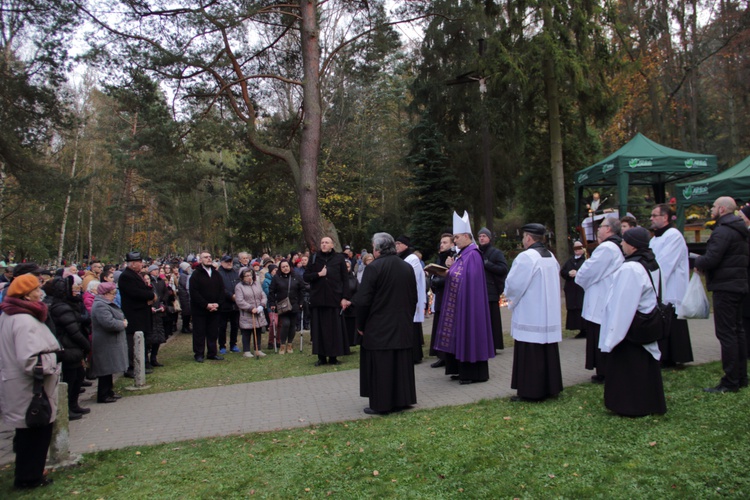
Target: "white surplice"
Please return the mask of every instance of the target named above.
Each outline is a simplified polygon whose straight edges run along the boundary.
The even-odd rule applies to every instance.
[[[620,247],[611,241],[604,241],[594,250],[590,258],[586,260],[576,274],[575,282],[585,290],[582,317],[590,322],[601,324],[606,296],[611,285],[614,272],[623,264],[624,258]]]
[[[529,249],[516,256],[505,282],[505,295],[509,303],[509,308],[512,312],[511,335],[516,340],[530,343],[545,344],[560,342],[562,338],[562,328],[559,265],[555,257],[543,258],[535,249]]]
[[[658,290],[660,275],[658,270],[651,273],[653,285],[644,266],[638,262],[625,262],[613,275],[612,284],[606,296],[606,303],[603,314],[598,348],[603,352],[611,352],[619,343],[623,341],[630,327],[636,312],[647,313],[651,312],[656,305],[656,295],[654,291],[654,285]],[[657,342],[642,345],[656,360],[660,360],[661,354]]]
[[[676,228],[669,228],[662,236],[652,238],[649,243],[659,265],[663,278],[662,302],[680,306],[689,282],[689,271],[688,248],[683,236]]]
[[[426,294],[425,273],[421,265],[418,256],[411,254],[405,258],[404,261],[412,266],[415,276],[417,285],[418,301],[413,320],[414,323],[420,323],[424,322],[424,312],[426,301]]]

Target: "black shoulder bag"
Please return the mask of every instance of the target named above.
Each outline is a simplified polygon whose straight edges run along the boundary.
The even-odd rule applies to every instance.
[[[626,339],[637,344],[643,345],[658,341],[668,336],[672,319],[675,313],[675,308],[673,304],[669,303],[665,304],[661,302],[662,289],[661,278],[658,294],[657,292],[651,274],[644,265],[646,271],[657,297],[657,303],[655,307],[651,312],[647,313],[636,312],[630,327],[626,335]]]
[[[37,354],[37,362],[33,370],[33,375],[34,379],[33,386],[33,396],[26,413],[25,420],[27,427],[32,428],[37,428],[46,426],[51,422],[52,412],[50,401],[44,389],[44,377],[42,359],[42,353]]]

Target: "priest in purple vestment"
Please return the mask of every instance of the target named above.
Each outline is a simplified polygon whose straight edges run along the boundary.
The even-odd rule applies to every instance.
[[[495,357],[483,259],[482,255],[473,239],[468,213],[464,211],[464,217],[459,217],[454,211],[453,218],[453,239],[460,252],[453,261],[450,257],[446,262],[449,268],[446,280],[440,317],[436,335],[435,349],[446,353],[446,374],[463,385],[478,382],[486,382],[489,378],[488,359]]]

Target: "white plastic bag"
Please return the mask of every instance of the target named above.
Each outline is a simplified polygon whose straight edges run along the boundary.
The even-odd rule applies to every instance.
[[[710,311],[708,299],[699,274],[694,272],[690,280],[684,296],[681,305],[677,310],[678,319],[708,319]]]

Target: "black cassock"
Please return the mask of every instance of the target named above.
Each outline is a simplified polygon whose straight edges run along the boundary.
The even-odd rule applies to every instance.
[[[564,289],[566,302],[567,316],[565,328],[569,330],[584,330],[584,322],[581,316],[583,306],[584,294],[584,289],[575,283],[575,278],[570,276],[569,273],[572,269],[578,271],[585,261],[585,255],[578,259],[571,257],[562,267],[560,273],[561,277],[565,280]]]
[[[360,377],[360,396],[369,398],[369,408],[379,412],[388,412],[416,404],[416,394],[414,368],[412,356],[413,342],[413,318],[418,299],[413,268],[395,255],[382,255],[366,267],[359,289],[355,297],[357,329],[364,332],[362,339]]]

